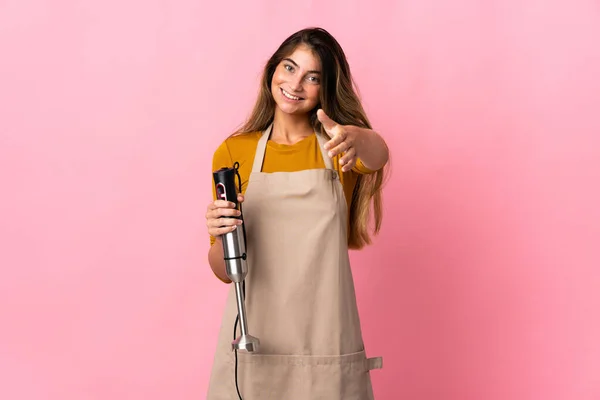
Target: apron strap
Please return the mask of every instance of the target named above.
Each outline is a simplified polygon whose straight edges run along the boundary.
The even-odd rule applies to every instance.
[[[266,146],[268,139],[269,139],[273,124],[271,123],[263,133],[257,145],[252,170],[252,172],[261,172],[265,154],[266,150]]]
[[[266,151],[266,146],[271,133],[273,124],[271,123],[263,133],[261,137],[258,142],[253,163],[252,172],[261,172],[264,160],[264,156]],[[326,138],[322,135],[318,133],[315,133],[321,152],[326,168],[333,170],[333,161],[328,155],[324,148],[324,144],[326,143]]]
[[[321,152],[326,168],[329,169],[333,170],[333,162],[332,160],[327,153],[324,148],[325,143],[327,142],[326,138],[322,135],[318,133],[315,133],[316,136],[318,141]]]
[[[382,357],[373,357],[371,358],[367,358],[365,361],[365,366],[368,372],[369,371],[375,369],[382,369],[383,365],[383,361]]]

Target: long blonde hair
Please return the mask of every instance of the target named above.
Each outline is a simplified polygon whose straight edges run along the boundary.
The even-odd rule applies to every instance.
[[[277,67],[283,58],[290,55],[301,44],[307,45],[320,60],[322,68],[321,79],[320,104],[310,112],[310,121],[315,130],[322,133],[323,129],[316,116],[317,109],[322,108],[327,115],[335,121],[343,125],[353,125],[370,129],[372,128],[355,89],[356,85],[351,75],[349,66],[343,50],[334,37],[322,28],[307,28],[294,33],[285,40],[267,62],[264,69],[258,96],[253,109],[247,120],[234,135],[263,131],[273,122],[276,105],[271,92],[271,81]],[[382,218],[382,200],[381,191],[384,179],[384,167],[372,174],[359,175],[354,189],[349,211],[349,231],[348,244],[350,248],[359,249],[372,242],[368,227],[372,202],[374,220],[373,233],[377,234],[380,230]]]

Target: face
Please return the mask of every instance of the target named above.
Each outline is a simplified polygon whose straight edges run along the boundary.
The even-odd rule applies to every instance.
[[[301,45],[290,55],[282,60],[277,67],[274,73],[271,84],[271,90],[274,99],[278,107],[282,112],[290,114],[305,114],[309,112],[318,105],[321,77],[321,66],[319,60],[307,46]]]

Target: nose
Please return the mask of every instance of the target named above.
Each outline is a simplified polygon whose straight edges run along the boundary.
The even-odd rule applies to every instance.
[[[290,89],[291,89],[298,92],[302,90],[302,76],[299,74],[290,79]]]

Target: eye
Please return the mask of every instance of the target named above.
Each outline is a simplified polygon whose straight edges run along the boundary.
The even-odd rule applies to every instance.
[[[312,83],[318,84],[320,81],[318,77],[314,76],[310,76],[309,75],[308,80]]]
[[[285,64],[284,67],[287,71],[292,72],[293,72],[293,67],[291,65]]]

